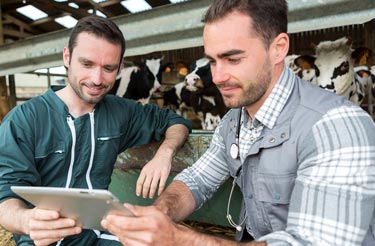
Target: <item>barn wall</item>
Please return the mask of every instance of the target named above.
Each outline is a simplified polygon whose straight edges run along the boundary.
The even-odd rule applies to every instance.
[[[363,24],[337,27],[297,33],[290,34],[290,54],[314,54],[314,50],[311,44],[317,44],[322,41],[329,40],[335,40],[341,38],[345,36],[351,38],[353,42],[353,48],[357,48],[363,46],[370,48],[374,50],[375,49],[374,38],[374,20]]]
[[[353,41],[353,48],[364,46],[375,50],[375,43],[374,39],[375,31],[375,22],[373,19],[372,21],[362,24],[330,28],[289,34],[290,38],[290,54],[314,54],[314,50],[312,44],[317,44],[322,41],[331,40],[335,40],[345,36],[350,37]],[[183,61],[188,64],[202,57],[204,53],[203,46],[198,46],[200,47],[154,52],[149,54],[130,57],[126,57],[126,60],[133,61],[140,61],[143,59],[164,57],[164,62],[170,62],[174,64],[178,62]]]

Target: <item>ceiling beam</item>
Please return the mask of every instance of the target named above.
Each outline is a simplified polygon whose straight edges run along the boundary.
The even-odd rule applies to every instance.
[[[89,15],[85,10],[76,9],[72,7],[71,7],[65,3],[61,2],[61,3],[49,0],[27,0],[31,3],[37,3],[38,6],[37,7],[42,10],[45,8],[50,9],[50,8],[54,8],[58,9],[62,11],[71,13],[76,19],[79,19]]]
[[[3,28],[3,34],[4,36],[8,36],[13,37],[19,39],[25,38],[33,36],[33,34],[26,32],[22,30],[15,30],[13,29]]]
[[[5,20],[6,21],[16,25],[22,29],[26,30],[31,33],[38,34],[40,34],[40,31],[37,30],[30,25],[8,14],[3,14],[3,17]]]
[[[108,17],[111,17],[116,16],[114,14],[110,12],[105,10],[100,4],[95,2],[92,0],[85,0],[88,2],[93,6],[95,10],[99,10],[100,11]]]

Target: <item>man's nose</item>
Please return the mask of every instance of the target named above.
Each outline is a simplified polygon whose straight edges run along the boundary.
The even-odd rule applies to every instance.
[[[230,76],[229,74],[223,66],[218,64],[218,65],[211,67],[211,70],[213,83],[217,84],[215,85],[221,84],[229,80]]]
[[[93,70],[91,74],[91,81],[96,85],[100,85],[103,81],[103,73],[102,69],[98,68],[97,68],[93,69]]]

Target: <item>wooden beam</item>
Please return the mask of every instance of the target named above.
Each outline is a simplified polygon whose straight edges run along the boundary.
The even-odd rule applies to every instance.
[[[22,39],[24,38],[33,36],[33,34],[28,33],[22,30],[17,30],[6,28],[3,29],[3,34],[9,36],[14,37],[18,39]]]
[[[4,14],[3,16],[5,20],[9,21],[14,24],[20,27],[20,29],[23,29],[35,34],[40,34],[40,31],[32,27],[28,24],[8,14]]]
[[[100,4],[101,3],[97,3],[92,0],[87,0],[87,2],[88,2],[93,6],[95,10],[99,10],[100,11],[104,14],[108,16],[106,17],[111,17],[115,16],[114,14],[104,9]]]
[[[36,3],[37,6],[42,10],[48,8],[48,9],[53,8],[54,8],[67,12],[71,13],[76,19],[79,19],[89,15],[91,15],[84,10],[76,9],[67,5],[67,4],[55,2],[56,1],[44,0],[27,0],[30,1],[32,3]]]
[[[57,18],[67,16],[71,16],[71,13],[65,12],[64,13],[56,15],[51,15],[45,18],[39,19],[31,23],[30,26],[37,26],[45,23],[52,22]]]
[[[105,7],[109,6],[120,3],[122,0],[108,0],[99,4],[103,7]]]
[[[10,108],[13,108],[17,105],[16,100],[17,102],[16,96],[16,92],[15,77],[14,75],[10,75],[8,76],[9,82],[9,95],[10,93],[9,100],[9,104]]]
[[[0,2],[0,46],[3,45],[4,41],[3,26],[3,17],[2,19],[3,15],[1,5],[1,0]]]
[[[5,76],[0,76],[0,122],[1,124],[2,120],[9,111],[10,110],[8,93],[7,89]]]

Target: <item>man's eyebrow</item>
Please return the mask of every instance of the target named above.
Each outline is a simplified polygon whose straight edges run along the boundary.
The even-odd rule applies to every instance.
[[[243,50],[233,49],[235,50],[231,50],[218,54],[218,57],[221,58],[229,57],[229,56],[241,54],[245,53],[245,51]],[[212,59],[212,57],[206,54],[205,53],[205,57],[209,59]]]

